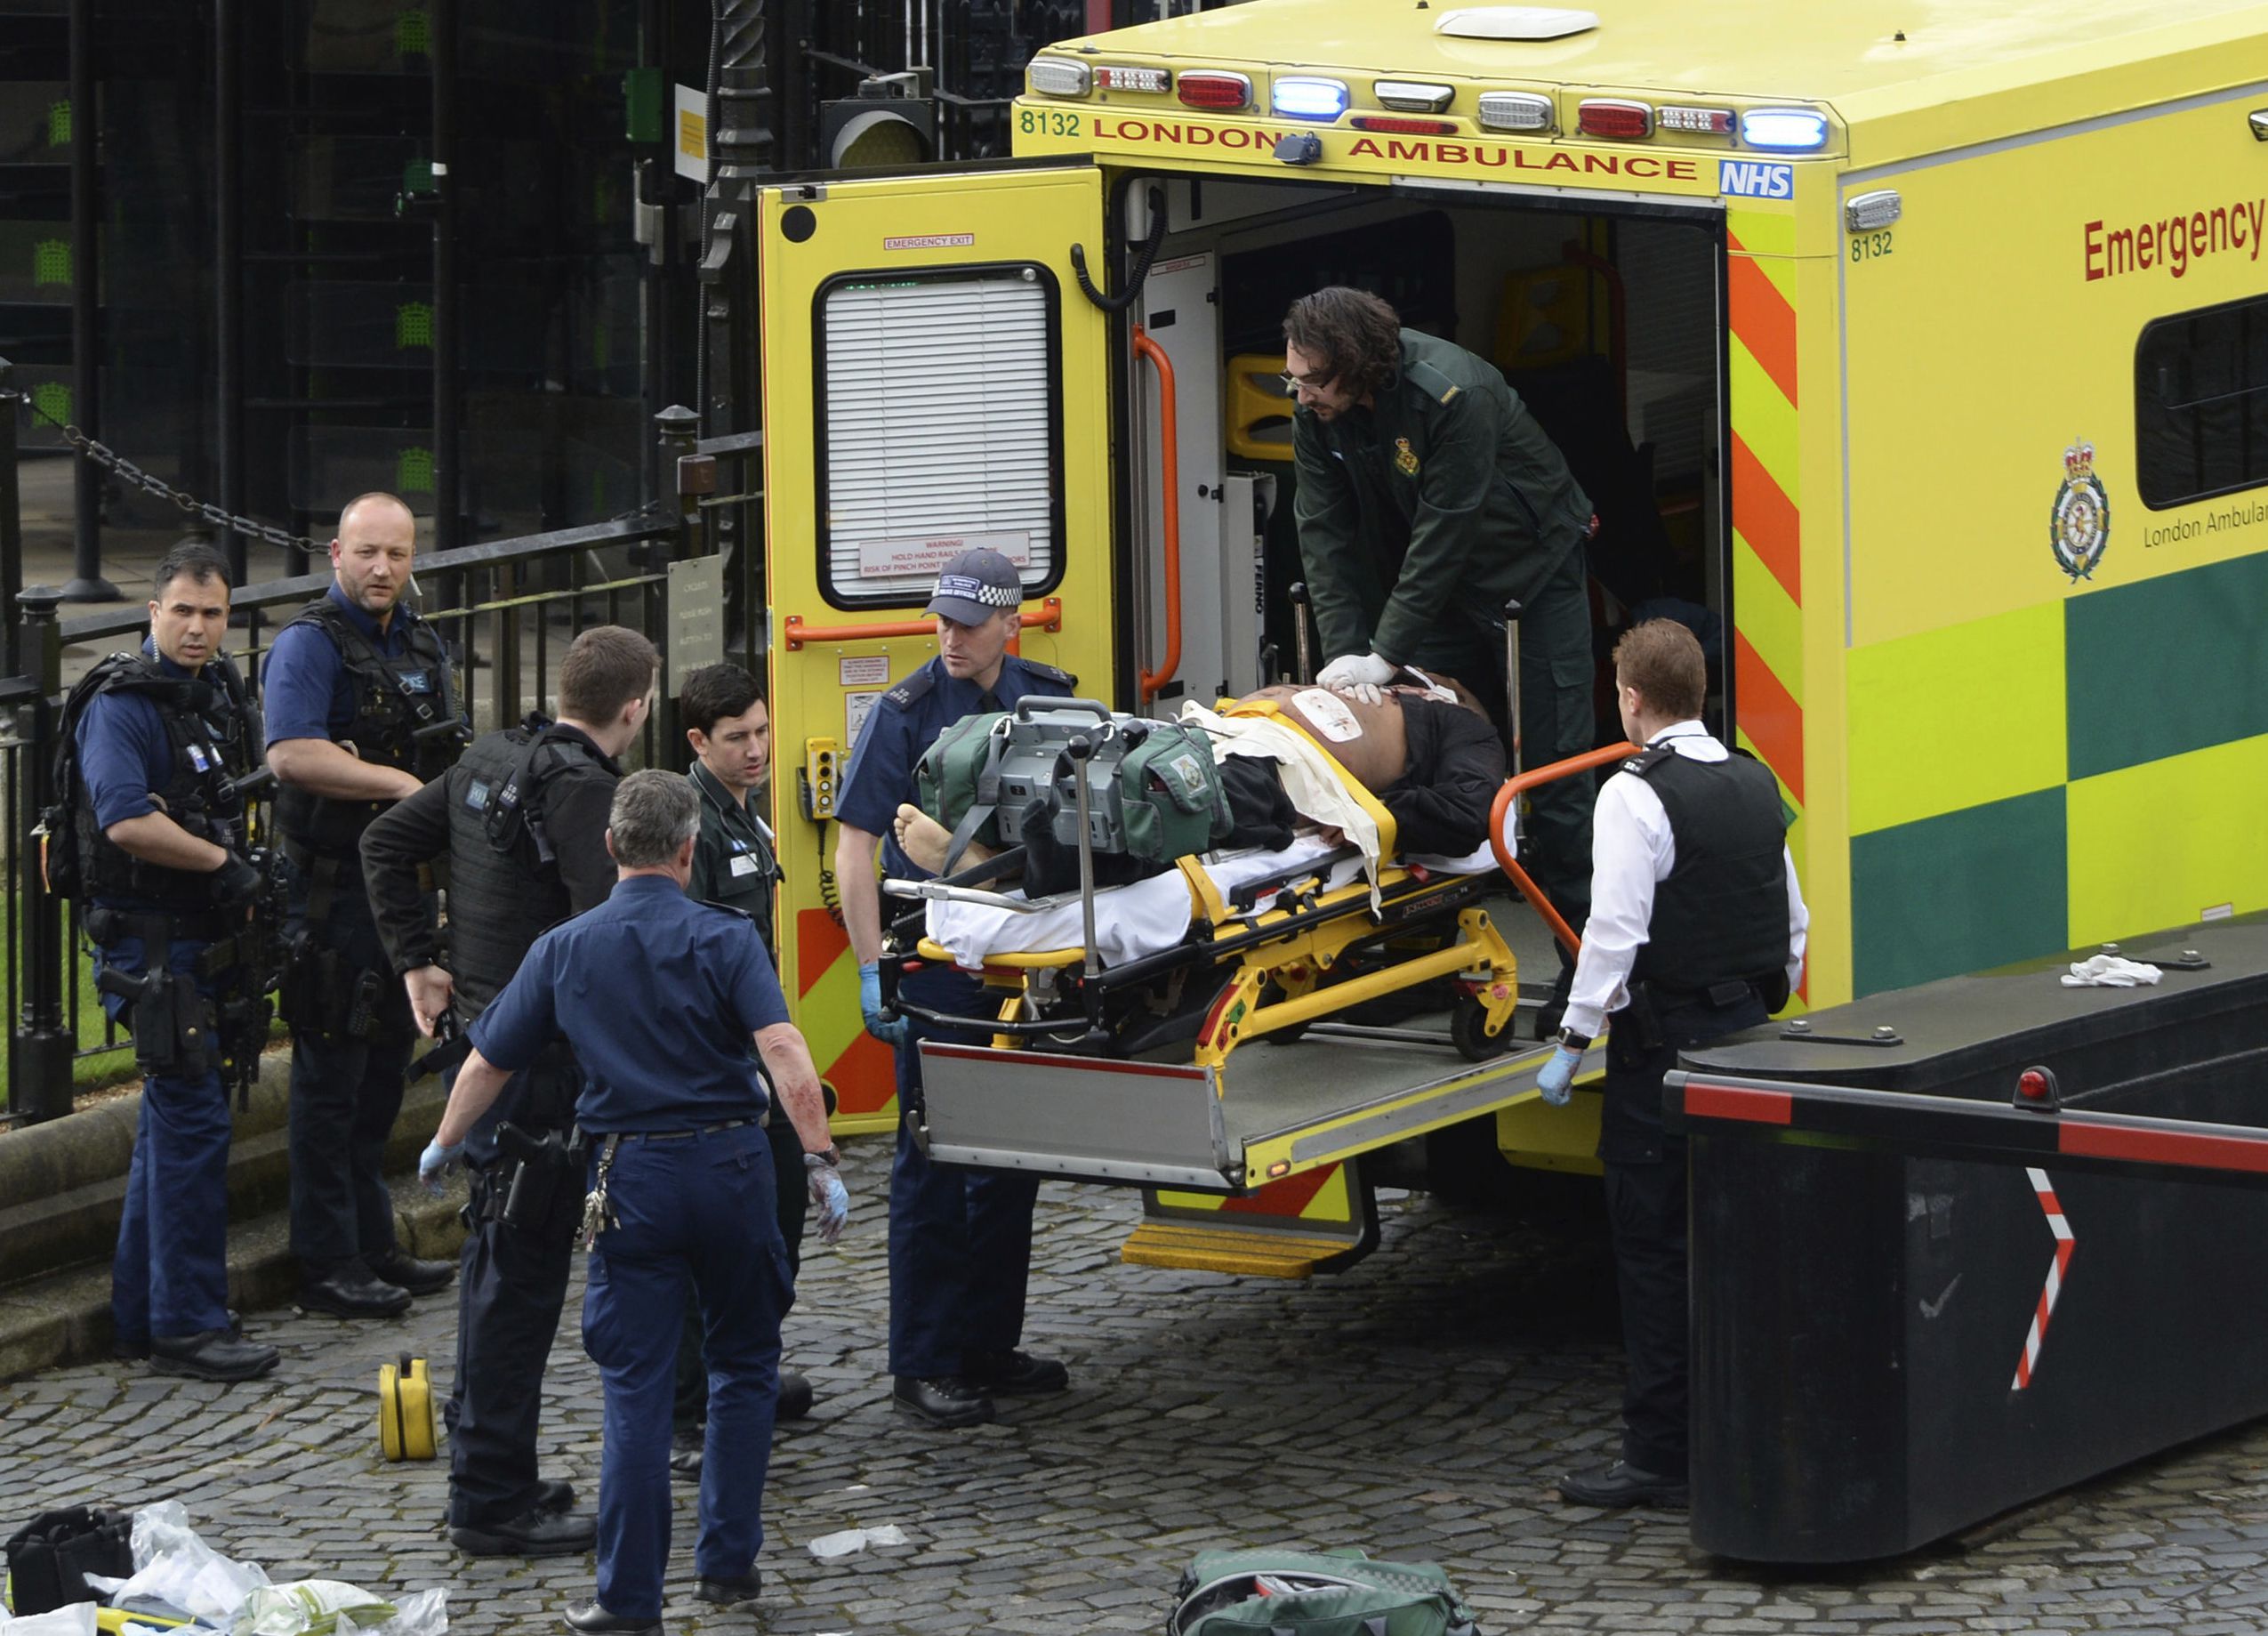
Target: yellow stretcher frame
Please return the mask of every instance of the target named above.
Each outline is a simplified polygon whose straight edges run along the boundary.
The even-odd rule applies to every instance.
[[[1374,888],[1365,876],[1335,888],[1327,886],[1328,863],[1311,880],[1279,889],[1274,907],[1259,912],[1237,911],[1226,900],[1196,856],[1176,863],[1191,896],[1193,921],[1213,928],[1235,927],[1240,934],[1284,925],[1285,936],[1243,945],[1224,958],[1236,961],[1235,973],[1208,1011],[1197,1037],[1194,1067],[1222,1068],[1238,1044],[1304,1025],[1443,976],[1463,977],[1466,1002],[1452,1015],[1452,1037],[1468,1059],[1483,1061],[1509,1042],[1518,999],[1517,958],[1484,908],[1460,909],[1457,940],[1342,983],[1325,984],[1324,978],[1350,947],[1374,936],[1386,923],[1373,909]],[[996,1014],[1003,1021],[1021,1020],[1034,973],[1082,967],[1086,951],[1074,947],[988,955],[983,965],[986,988],[1000,991]],[[1381,858],[1391,858],[1398,834],[1394,816],[1318,741],[1273,700],[1222,701],[1218,714],[1272,718],[1308,741],[1377,828]],[[1380,863],[1376,895],[1427,882],[1425,871],[1398,863]],[[923,959],[951,964],[953,953],[925,936],[917,946]],[[993,1037],[996,1049],[1014,1049],[1020,1042],[1004,1033]],[[1443,876],[1444,893],[1468,877]],[[1319,922],[1307,917],[1317,910],[1334,911]],[[1217,1076],[1223,1095],[1227,1076]]]

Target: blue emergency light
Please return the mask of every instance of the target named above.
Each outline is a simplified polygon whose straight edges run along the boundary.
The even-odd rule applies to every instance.
[[[1282,117],[1323,122],[1337,120],[1349,107],[1350,94],[1347,86],[1339,80],[1315,77],[1291,77],[1275,79],[1271,85],[1272,111]]]
[[[1827,117],[1814,110],[1797,109],[1758,109],[1744,111],[1741,117],[1741,139],[1751,148],[1781,150],[1809,150],[1825,146],[1828,134]]]

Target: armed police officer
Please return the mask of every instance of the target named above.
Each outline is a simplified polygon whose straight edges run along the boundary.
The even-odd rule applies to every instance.
[[[1593,528],[1593,508],[1561,454],[1493,365],[1454,344],[1401,327],[1394,308],[1369,292],[1329,286],[1295,301],[1285,319],[1286,380],[1293,393],[1294,518],[1325,664],[1316,680],[1326,688],[1383,687],[1404,665],[1474,681],[1504,676],[1503,607],[1520,600],[1520,738],[1526,766],[1540,765],[1588,750],[1594,735],[1591,629],[1584,543]],[[1589,806],[1577,780],[1560,780],[1532,792],[1523,850],[1530,873],[1580,932],[1588,892]],[[1501,715],[1503,689],[1481,687],[1492,715]]]
[[[291,1245],[302,1270],[302,1305],[350,1318],[401,1313],[414,1294],[438,1292],[454,1276],[450,1262],[412,1258],[396,1243],[392,1205],[381,1168],[385,1143],[398,1113],[415,1031],[406,998],[390,973],[364,890],[357,847],[370,820],[454,762],[465,737],[449,663],[437,632],[400,602],[410,588],[416,525],[406,504],[393,496],[374,492],[348,504],[329,548],[334,584],[277,633],[261,676],[269,763],[281,786],[274,808],[290,867],[292,957],[281,996],[294,1036],[289,1127]]]
[[[1599,1147],[1617,1269],[1628,1366],[1621,1458],[1601,1470],[1560,1478],[1559,1493],[1578,1503],[1610,1507],[1645,1503],[1683,1507],[1687,1492],[1687,1244],[1685,1143],[1662,1128],[1662,1081],[1680,1052],[1764,1021],[1786,1001],[1801,974],[1809,919],[1784,837],[1784,811],[1774,775],[1750,756],[1729,754],[1699,721],[1707,682],[1701,645],[1685,625],[1665,619],[1640,624],[1622,637],[1613,654],[1621,724],[1642,750],[1603,786],[1596,799],[1592,907],[1557,1050],[1538,1076],[1546,1101],[1564,1105],[1582,1053],[1612,1013]]]
[[[744,913],[756,924],[776,971],[774,916],[778,866],[772,832],[761,814],[772,754],[768,706],[754,677],[739,665],[721,662],[688,672],[679,695],[679,718],[695,758],[686,775],[700,797],[700,833],[687,891],[693,899]],[[696,1311],[692,1311],[679,1350],[672,1466],[680,1477],[697,1479],[703,1458],[707,1379]],[[805,1189],[783,1185],[776,1189],[779,1226],[792,1275],[798,1274],[808,1208]],[[792,1177],[800,1165],[802,1137],[776,1106],[767,1124],[776,1176]],[[782,1369],[775,1419],[786,1422],[808,1414],[813,1399],[810,1382],[802,1374]]]
[[[922,1095],[918,1040],[937,1031],[912,1018],[881,1016],[878,964],[883,935],[874,858],[880,845],[884,874],[903,879],[920,875],[892,834],[898,807],[915,799],[914,767],[943,729],[969,714],[1012,708],[1025,696],[1070,697],[1075,682],[1066,673],[1008,653],[1024,591],[1017,569],[1000,552],[982,548],[961,553],[944,568],[926,612],[937,617],[939,653],[875,701],[841,782],[836,861],[845,924],[859,968],[862,1011],[869,1033],[894,1045],[901,1117],[892,1175],[889,1229],[890,1305],[889,1362],[897,1404],[933,1424],[958,1428],[993,1419],[993,1397],[1059,1391],[1068,1383],[1064,1364],[1020,1351],[1037,1179],[979,1173],[932,1163],[913,1138]],[[968,1013],[982,985],[946,967],[910,974],[898,994],[928,1009]]]
[[[227,1164],[232,1127],[221,1068],[251,1072],[268,1030],[264,978],[242,980],[257,937],[247,917],[263,882],[246,853],[242,786],[257,764],[258,724],[239,674],[221,649],[231,601],[226,564],[209,546],[176,545],[155,568],[149,638],[139,652],[108,657],[73,691],[66,731],[74,831],[50,842],[70,850],[106,1011],[131,1026],[144,1083],[113,1269],[112,1310],[119,1355],[149,1358],[155,1371],[221,1382],[252,1379],[276,1366],[277,1349],[244,1339],[226,1305]]]
[[[537,715],[474,740],[454,768],[374,818],[360,842],[363,872],[381,939],[422,1034],[475,1019],[503,988],[543,931],[606,899],[616,876],[604,838],[621,757],[646,722],[659,658],[649,640],[623,626],[587,629],[572,644],[560,668],[558,720]],[[594,1543],[593,1518],[572,1511],[572,1489],[540,1478],[537,1463],[542,1382],[565,1302],[582,1188],[569,1139],[581,1076],[570,1050],[555,1043],[513,1080],[470,1137],[470,1229],[462,1253],[457,1364],[445,1416],[451,1431],[449,1536],[468,1555],[579,1554]],[[420,870],[445,866],[448,908],[446,947],[419,885]]]
[[[675,1358],[688,1279],[702,1310],[711,1389],[695,1559],[699,1599],[727,1606],[754,1598],[782,1318],[794,1293],[773,1197],[776,1186],[799,1186],[840,1201],[842,1186],[825,1153],[824,1106],[808,1047],[792,1025],[764,944],[745,917],[686,897],[699,828],[699,797],[680,774],[646,770],[623,779],[615,793],[607,839],[620,877],[607,902],[539,938],[511,983],[471,1028],[472,1047],[422,1173],[446,1170],[502,1085],[564,1033],[587,1072],[576,1117],[590,1143],[591,1190],[583,1217],[591,1253],[583,1318],[584,1346],[603,1374],[606,1398],[596,1600],[568,1610],[567,1624],[581,1632],[658,1632],[671,1529],[670,1423]],[[796,1175],[776,1179],[762,1123],[768,1100],[748,1047],[752,1037],[770,1082],[805,1140]]]

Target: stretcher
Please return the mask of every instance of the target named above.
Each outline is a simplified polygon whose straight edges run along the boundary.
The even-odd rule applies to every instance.
[[[1500,833],[1488,850],[1461,860],[1396,858],[1393,815],[1338,763],[1324,743],[1301,732],[1378,829],[1376,877],[1357,849],[1307,842],[1277,856],[1186,857],[1168,876],[1098,892],[1082,851],[1082,891],[1035,901],[968,883],[992,866],[937,880],[885,882],[886,891],[928,906],[923,929],[882,961],[883,1002],[937,1027],[992,1035],[993,1047],[1122,1058],[1186,1051],[1194,1068],[1219,1069],[1239,1046],[1255,1039],[1291,1037],[1317,1021],[1442,979],[1451,983],[1450,1038],[1468,1061],[1483,1061],[1510,1046],[1518,1001],[1517,960],[1482,903],[1516,846],[1505,802],[1493,816]],[[897,1000],[902,975],[927,964],[953,964],[981,975],[985,988],[979,1011],[952,1016]],[[1059,927],[1069,902],[1078,902],[1083,935],[1078,943],[1042,947],[991,934],[978,949],[939,940],[964,905],[987,913],[958,918],[961,930],[1004,927],[1021,915]],[[1222,705],[1223,714],[1270,715],[1296,730],[1297,720],[1260,700]],[[1175,929],[1162,947],[1128,940],[1129,931],[1159,923]],[[1138,894],[1121,909],[1112,894]]]

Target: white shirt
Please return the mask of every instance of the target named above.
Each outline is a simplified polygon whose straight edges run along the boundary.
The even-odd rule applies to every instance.
[[[1675,836],[1660,798],[1643,778],[1626,770],[1618,772],[1602,786],[1594,815],[1592,902],[1564,1021],[1576,1035],[1596,1036],[1607,1014],[1629,1004],[1627,983],[1640,948],[1648,941],[1656,885],[1671,873],[1675,864]],[[1783,845],[1789,912],[1788,979],[1792,989],[1802,975],[1809,919],[1790,854]],[[1685,721],[1662,729],[1648,741],[1648,747],[1668,743],[1677,754],[1705,762],[1723,762],[1729,753],[1698,721]]]

